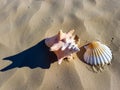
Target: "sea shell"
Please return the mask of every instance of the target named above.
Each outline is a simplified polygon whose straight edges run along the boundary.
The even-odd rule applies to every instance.
[[[77,35],[73,36],[74,30],[72,30],[67,33],[63,33],[62,30],[60,30],[57,35],[53,36],[54,37],[47,38],[45,39],[45,43],[49,48],[50,46],[50,51],[53,51],[56,55],[58,59],[58,64],[61,64],[63,59],[68,57],[68,58],[72,57],[72,54],[81,50],[78,48],[78,45],[79,39]]]
[[[98,66],[96,65],[100,66],[103,66],[107,64],[110,64],[112,59],[112,54],[110,49],[105,45],[97,41],[94,41],[90,43],[86,46],[85,47],[86,51],[84,55],[84,61],[89,64],[92,65]]]

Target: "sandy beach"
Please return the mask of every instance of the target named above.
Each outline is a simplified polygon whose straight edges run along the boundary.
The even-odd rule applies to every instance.
[[[0,0],[0,90],[120,90],[120,48],[120,0]],[[44,42],[45,38],[52,36],[58,33],[61,28],[64,32],[68,32],[69,30],[74,29],[76,34],[80,37],[80,52],[74,54],[74,59],[69,62],[64,60],[62,64],[58,65],[55,54],[49,51],[49,49]],[[90,65],[87,64],[82,61],[85,50],[83,46],[90,42],[97,40],[107,45],[112,51],[113,57],[112,61],[112,65],[106,66],[102,72],[95,73],[92,69]]]

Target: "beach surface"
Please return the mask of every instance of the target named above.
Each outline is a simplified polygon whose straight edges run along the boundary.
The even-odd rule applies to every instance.
[[[120,90],[120,31],[120,0],[0,0],[0,71],[0,90]],[[81,51],[74,55],[74,60],[68,61],[64,60],[61,65],[58,65],[55,54],[49,51],[49,48],[45,45],[44,40],[45,38],[50,37],[58,33],[61,28],[64,32],[68,32],[69,30],[74,29],[76,34],[79,36],[81,42],[80,47]],[[99,41],[107,45],[111,49],[113,54],[112,65],[107,65],[102,72],[97,73],[93,71],[90,65],[88,65],[82,61],[85,50],[83,46],[90,42],[95,40]]]

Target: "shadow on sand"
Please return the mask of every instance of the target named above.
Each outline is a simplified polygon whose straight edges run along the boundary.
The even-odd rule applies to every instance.
[[[6,67],[1,70],[0,71],[5,71],[18,67],[18,68],[27,67],[31,68],[31,69],[39,67],[44,69],[48,69],[49,68],[51,63],[55,62],[57,59],[56,55],[52,52],[49,51],[49,49],[45,44],[45,40],[43,40],[34,46],[30,48],[15,55],[8,57],[6,57],[2,60],[7,60],[12,61],[12,65],[11,63],[10,65]]]
[[[90,43],[86,44],[80,47],[80,51],[78,52],[77,53],[78,58],[83,62],[87,64],[84,59],[84,55],[86,51],[85,46],[90,45],[88,44]]]

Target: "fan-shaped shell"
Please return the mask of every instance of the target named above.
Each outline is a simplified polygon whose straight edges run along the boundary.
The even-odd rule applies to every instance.
[[[112,54],[110,49],[105,45],[97,41],[93,41],[95,42],[90,43],[86,46],[85,47],[86,51],[84,55],[84,61],[89,64],[94,65],[103,65],[111,63],[112,58]]]

